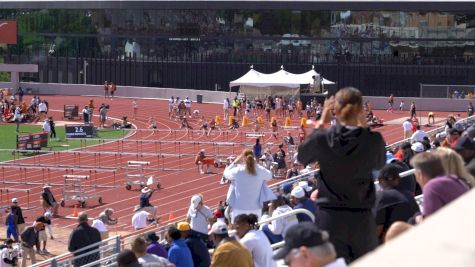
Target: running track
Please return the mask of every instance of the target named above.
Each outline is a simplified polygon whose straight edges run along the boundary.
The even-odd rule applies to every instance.
[[[91,183],[99,185],[116,185],[116,188],[97,188],[96,192],[102,196],[104,204],[99,205],[95,199],[89,200],[86,208],[78,210],[87,212],[90,216],[95,217],[107,207],[113,208],[120,224],[114,230],[132,231],[130,220],[133,213],[132,209],[139,201],[139,187],[135,186],[129,191],[124,188],[125,167],[128,160],[150,161],[152,170],[145,171],[147,175],[153,175],[160,180],[163,189],[156,191],[151,199],[152,204],[158,206],[161,225],[167,222],[170,212],[177,218],[185,216],[191,196],[199,193],[203,194],[207,205],[214,206],[225,197],[227,186],[218,184],[223,170],[212,168],[215,173],[202,175],[197,172],[193,157],[178,157],[172,156],[160,157],[139,155],[143,153],[195,154],[202,148],[206,149],[208,154],[239,154],[244,147],[240,145],[223,145],[222,142],[246,143],[251,144],[255,141],[246,137],[241,131],[252,131],[251,128],[241,128],[234,133],[213,132],[209,137],[200,133],[188,134],[177,130],[180,122],[168,119],[167,101],[143,99],[137,100],[139,105],[137,118],[133,120],[132,99],[121,99],[105,100],[101,97],[77,97],[45,96],[49,103],[51,110],[62,110],[64,104],[77,104],[81,108],[92,98],[97,108],[102,103],[109,104],[111,108],[108,116],[118,118],[127,115],[130,122],[140,129],[148,127],[147,120],[153,115],[161,132],[138,131],[125,138],[132,140],[217,142],[221,145],[210,145],[167,143],[160,144],[156,143],[115,141],[81,149],[82,151],[97,152],[129,152],[139,154],[132,156],[95,155],[51,154],[12,161],[8,163],[27,163],[55,165],[78,165],[91,168],[116,167],[115,178],[111,172],[75,172],[75,174],[92,174]],[[41,170],[25,169],[19,174],[18,168],[6,167],[2,168],[0,181],[18,181],[63,183],[62,175],[67,173],[63,170],[50,170],[45,173]],[[42,185],[23,185],[3,184],[2,187],[31,189],[30,201],[35,208],[24,212],[30,218],[35,218],[43,212],[39,202]],[[393,124],[376,129],[383,134],[388,144],[398,141],[402,138],[401,124]],[[197,109],[208,119],[222,113],[221,105],[193,103],[192,109]],[[388,113],[384,111],[375,111],[376,115],[388,121],[407,116],[407,112]],[[59,218],[54,221],[60,227],[73,228],[77,221],[66,218]],[[282,138],[286,133],[281,129],[278,140],[267,134],[263,137],[263,144],[281,143]],[[60,215],[65,216],[72,215],[74,201],[68,201],[66,207],[60,209]],[[22,204],[27,201],[27,195],[19,193],[10,193],[8,198],[17,197]],[[51,189],[57,200],[61,199],[62,186],[55,186]],[[62,112],[50,112],[58,120],[62,120]],[[163,171],[158,168],[179,168],[181,171]],[[190,120],[191,126],[195,129],[199,129],[196,120]],[[449,113],[437,113],[436,117],[446,117]],[[3,195],[2,206],[9,201]],[[283,125],[283,119],[278,117],[279,125]],[[298,120],[294,119],[292,123],[297,126]],[[98,117],[93,119],[98,125]],[[270,145],[274,151],[277,146]]]

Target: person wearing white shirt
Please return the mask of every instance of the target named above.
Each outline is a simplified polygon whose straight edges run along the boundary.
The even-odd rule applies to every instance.
[[[135,213],[132,218],[132,225],[135,230],[143,229],[144,228],[148,226],[148,219],[150,218],[151,214],[143,210],[138,209],[138,211],[136,208]]]
[[[412,124],[410,119],[408,119],[404,121],[402,125],[404,132],[404,139],[410,138],[411,137],[412,129]]]
[[[249,149],[245,149],[239,157],[224,170],[223,176],[231,182],[227,195],[227,201],[232,209],[231,216],[233,220],[238,214],[256,214],[259,219],[262,213],[261,209],[263,204],[260,199],[263,186],[264,186],[265,181],[272,179],[272,173],[268,170],[256,163],[253,152]]]
[[[425,137],[428,137],[428,135],[425,131],[421,130],[419,125],[417,125],[416,128],[416,130],[411,137],[411,141],[414,142],[422,142]]]
[[[213,215],[209,207],[203,204],[203,197],[200,195],[194,195],[191,199],[191,204],[188,211],[186,221],[190,223],[191,229],[204,235],[208,235],[208,225],[213,218]]]
[[[14,112],[14,120],[16,124],[16,132],[19,133],[19,127],[21,120],[21,108],[18,106],[17,106]]]
[[[50,124],[48,119],[45,119],[42,127],[43,131],[48,133],[48,135],[51,131],[51,129]]]
[[[226,98],[223,103],[224,120],[227,120],[228,118],[228,112],[230,103],[228,98]]]
[[[13,244],[13,240],[9,238],[10,239],[5,240],[5,246],[0,252],[0,267],[9,267],[18,266],[18,255],[17,251],[14,250],[12,246]]]
[[[97,218],[95,219],[94,219],[91,226],[97,229],[101,235],[101,239],[104,240],[105,234],[109,233],[108,232],[108,230],[104,223],[98,218]]]
[[[273,255],[273,251],[270,243],[267,237],[262,231],[258,230],[257,221],[257,216],[254,214],[239,214],[235,219],[234,227],[236,231],[236,235],[240,238],[240,243],[244,245],[252,254],[255,267],[277,267],[276,262],[272,259]]]
[[[168,113],[170,120],[172,117],[173,110],[174,106],[174,103],[175,101],[173,96],[172,95],[168,101]]]
[[[267,224],[261,225],[261,229],[265,234],[268,238],[271,244],[273,244],[282,241],[286,234],[288,228],[298,223],[298,220],[295,214],[290,216],[281,218],[272,221],[271,224]],[[272,201],[269,205],[269,214],[273,217],[289,212],[293,210],[291,207],[286,204],[286,201],[283,196],[278,196],[276,200]]]
[[[185,117],[188,112],[189,118],[191,118],[191,101],[187,95],[184,101],[185,105]]]
[[[45,118],[47,113],[47,107],[44,101],[41,101],[38,105],[39,116],[39,120],[41,120]]]

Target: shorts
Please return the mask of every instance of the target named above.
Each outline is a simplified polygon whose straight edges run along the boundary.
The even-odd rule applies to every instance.
[[[42,230],[38,232],[38,237],[39,241],[47,241],[47,237],[46,230]]]
[[[152,126],[153,129],[157,129],[157,126]]]

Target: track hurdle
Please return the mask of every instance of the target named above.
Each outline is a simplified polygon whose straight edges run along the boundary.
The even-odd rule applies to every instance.
[[[31,206],[30,197],[30,189],[8,188],[0,188],[0,196],[1,208],[11,207],[11,199],[13,198],[17,198],[24,197],[25,193],[26,193],[27,202],[26,203],[26,207],[23,202],[20,202],[23,210],[28,210],[36,208],[36,206]]]

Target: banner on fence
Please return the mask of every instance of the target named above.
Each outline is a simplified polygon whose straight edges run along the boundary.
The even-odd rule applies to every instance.
[[[48,141],[48,133],[46,132],[41,132],[37,133],[33,133],[21,134],[17,135],[17,149],[24,150],[41,150],[42,147],[47,147]]]

